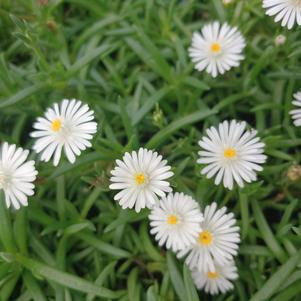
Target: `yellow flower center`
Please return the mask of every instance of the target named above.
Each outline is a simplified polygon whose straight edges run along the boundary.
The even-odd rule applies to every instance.
[[[203,231],[199,234],[199,238],[198,240],[200,244],[205,245],[210,245],[212,242],[213,238],[211,233],[207,231]]]
[[[236,150],[232,148],[228,148],[224,150],[224,157],[228,159],[234,158],[237,154]]]
[[[178,220],[176,216],[174,215],[170,215],[169,217],[168,215],[167,223],[170,225],[174,225],[178,223]]]
[[[142,173],[138,173],[137,175],[136,173],[135,180],[137,184],[141,185],[145,183],[145,175]]]
[[[217,272],[209,272],[208,271],[207,276],[209,279],[215,279],[219,277],[217,276],[219,276]]]
[[[52,121],[51,125],[51,129],[55,132],[57,132],[61,129],[62,125],[62,124],[60,119],[56,119]]]
[[[215,53],[219,53],[221,51],[221,47],[220,43],[215,42],[211,44],[211,52]]]

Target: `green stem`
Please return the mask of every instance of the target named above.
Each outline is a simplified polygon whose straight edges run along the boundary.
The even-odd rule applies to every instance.
[[[16,245],[15,245],[11,222],[8,209],[6,208],[5,199],[3,191],[0,191],[0,239],[6,251],[13,253],[16,251]]]

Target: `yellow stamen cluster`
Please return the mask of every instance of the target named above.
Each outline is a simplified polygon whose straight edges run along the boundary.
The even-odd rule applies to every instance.
[[[219,276],[217,272],[209,272],[208,271],[207,276],[209,279],[215,279],[219,277],[217,276]]]
[[[137,175],[136,173],[135,180],[137,184],[141,185],[145,183],[145,175],[142,173],[138,173]]]
[[[60,119],[56,119],[52,121],[51,125],[51,129],[55,132],[57,132],[61,129],[62,125],[62,124]]]
[[[228,148],[224,150],[224,157],[228,159],[234,158],[237,154],[236,150],[232,148]]]
[[[200,244],[205,245],[209,245],[211,244],[213,239],[212,234],[208,231],[203,231],[199,234],[199,238],[198,240]]]
[[[216,43],[212,43],[211,46],[211,51],[214,53],[219,53],[221,51],[221,47],[220,43],[214,42]]]
[[[178,218],[174,215],[170,215],[169,217],[168,215],[167,223],[170,225],[174,225],[178,223]]]

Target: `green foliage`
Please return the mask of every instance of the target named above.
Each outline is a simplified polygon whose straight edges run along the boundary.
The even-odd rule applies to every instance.
[[[36,195],[30,198],[29,207],[16,212],[5,208],[2,194],[0,202],[0,300],[33,301],[51,300],[62,301],[102,300],[143,301],[251,300],[296,301],[301,299],[301,281],[300,258],[301,238],[300,213],[301,179],[293,182],[287,176],[289,168],[300,161],[300,129],[293,126],[288,113],[291,108],[292,94],[299,89],[301,74],[300,59],[301,35],[298,27],[289,32],[264,14],[260,0],[243,1],[238,0],[226,7],[220,1],[115,0],[109,1],[97,0],[1,0],[0,6],[0,140],[17,144],[30,149],[33,142],[29,137],[33,122],[49,105],[64,98],[78,98],[89,104],[95,112],[99,130],[93,142],[93,149],[83,153],[73,166],[63,161],[56,169],[50,164],[38,163],[39,177],[36,183]],[[201,292],[197,293],[186,266],[172,254],[158,247],[148,230],[147,209],[138,214],[128,210],[122,210],[113,200],[113,194],[108,188],[110,172],[115,160],[124,152],[141,146],[155,148],[163,154],[174,168],[173,189],[194,195],[202,207],[214,200],[221,205],[227,205],[235,214],[241,229],[242,243],[237,261],[240,277],[231,293],[213,298]],[[259,132],[266,144],[266,151],[269,159],[259,177],[258,182],[230,192],[201,176],[196,161],[198,148],[197,143],[207,127],[223,120],[233,118],[246,121]],[[208,74],[195,72],[187,55],[192,33],[208,21],[217,19],[238,26],[247,39],[246,58],[239,67],[214,80]],[[288,36],[284,46],[275,46],[274,39],[279,32]],[[39,160],[33,152],[31,158]]]

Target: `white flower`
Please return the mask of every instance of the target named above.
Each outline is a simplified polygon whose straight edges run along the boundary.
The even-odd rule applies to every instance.
[[[286,41],[286,36],[281,34],[279,35],[277,35],[275,39],[275,45],[278,46],[283,45]]]
[[[228,5],[232,3],[234,1],[232,0],[223,0],[223,4],[226,5]]]
[[[189,55],[197,70],[203,71],[204,69],[214,77],[216,77],[219,73],[222,74],[229,70],[232,67],[240,66],[240,61],[244,59],[242,52],[246,45],[245,40],[237,28],[232,28],[226,23],[221,26],[219,22],[215,22],[206,25],[202,28],[201,33],[194,33],[192,39],[192,45],[189,49]]]
[[[206,174],[207,178],[212,178],[215,174],[215,184],[218,185],[223,181],[223,185],[230,190],[233,188],[233,181],[237,182],[240,187],[244,187],[244,181],[249,183],[256,180],[256,171],[260,171],[263,169],[259,164],[266,162],[266,157],[263,153],[264,149],[264,145],[257,136],[257,130],[245,131],[246,123],[244,122],[237,122],[233,119],[231,122],[225,121],[219,124],[218,128],[212,127],[206,130],[208,137],[203,137],[199,142],[199,144],[203,150],[199,152],[200,157],[197,162],[201,164],[207,164],[207,166],[202,169],[201,173]]]
[[[233,256],[237,255],[238,245],[240,241],[239,230],[239,226],[234,226],[236,222],[233,213],[226,214],[227,207],[217,210],[217,205],[214,201],[211,205],[206,206],[204,213],[204,219],[201,225],[202,230],[199,234],[197,239],[193,245],[179,252],[178,257],[180,258],[187,255],[185,262],[191,270],[195,268],[203,272],[215,272],[215,264],[222,266],[233,260]]]
[[[294,25],[296,23],[301,26],[301,0],[263,0],[263,6],[266,10],[266,14],[270,16],[272,16],[276,15],[275,18],[275,22],[278,22],[282,20],[281,25],[282,27],[287,26],[290,30]]]
[[[126,152],[123,157],[123,161],[119,160],[115,160],[117,165],[111,172],[112,176],[110,180],[113,184],[109,185],[110,189],[122,190],[115,195],[114,199],[117,200],[123,209],[135,207],[136,212],[139,212],[141,209],[146,207],[151,208],[158,200],[157,196],[164,197],[166,192],[171,192],[172,190],[168,181],[165,181],[172,176],[173,172],[170,171],[171,167],[167,165],[167,160],[162,160],[162,156],[155,152],[146,149],[140,148],[138,152],[134,151],[130,154]]]
[[[202,272],[196,269],[193,269],[192,274],[192,278],[195,284],[198,289],[204,289],[206,293],[210,293],[211,295],[215,295],[219,293],[219,292],[224,293],[228,291],[233,289],[233,285],[231,281],[232,281],[238,278],[237,269],[234,262],[232,261],[223,266],[215,265],[215,269],[214,272]]]
[[[294,94],[294,99],[292,103],[294,105],[298,107],[300,108],[292,110],[289,112],[292,116],[293,122],[295,126],[301,126],[301,91],[298,92]]]
[[[32,131],[31,136],[37,139],[33,147],[36,152],[38,153],[42,152],[41,160],[47,162],[53,157],[53,163],[56,167],[60,160],[62,148],[71,163],[75,162],[77,156],[88,147],[92,147],[90,141],[97,130],[97,125],[94,121],[94,112],[89,109],[88,105],[84,104],[80,101],[74,99],[70,100],[64,99],[59,106],[56,102],[53,106],[53,108],[48,108],[45,114],[45,117],[39,117],[32,127],[37,130],[33,132]]]
[[[182,193],[177,192],[174,194],[170,193],[167,197],[163,197],[158,204],[154,206],[149,216],[151,229],[151,234],[156,234],[155,238],[161,247],[165,243],[167,249],[171,249],[175,252],[185,248],[194,243],[201,229],[200,225],[203,220],[203,216],[200,210],[198,203],[191,197]]]
[[[15,209],[19,209],[21,205],[26,206],[28,205],[28,196],[32,196],[34,193],[34,184],[32,183],[36,178],[37,172],[35,168],[35,161],[28,161],[26,162],[29,152],[28,150],[23,150],[21,147],[17,148],[16,145],[10,145],[6,142],[1,146],[0,155],[0,190],[4,190],[6,205],[9,209],[11,203]]]

